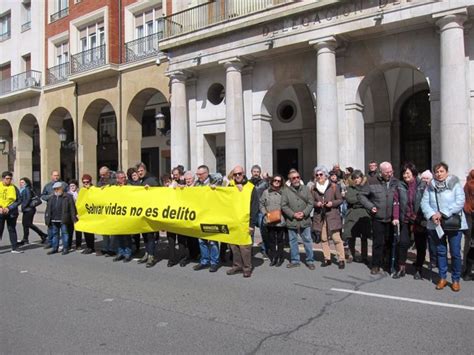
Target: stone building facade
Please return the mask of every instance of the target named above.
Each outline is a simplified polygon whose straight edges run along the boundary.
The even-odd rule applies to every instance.
[[[171,15],[165,19],[165,35],[160,48],[170,57],[168,73],[171,81],[172,143],[171,155],[172,165],[181,163],[194,169],[202,162],[225,173],[236,164],[243,164],[248,169],[255,163],[262,165],[264,171],[286,174],[289,168],[298,168],[307,180],[316,164],[349,166],[364,169],[369,160],[392,161],[396,170],[403,161],[414,161],[422,170],[443,159],[448,163],[452,172],[462,177],[474,163],[473,149],[474,127],[474,35],[472,28],[474,5],[470,0],[445,1],[411,0],[302,1],[265,0],[228,2],[224,0],[204,3]]]

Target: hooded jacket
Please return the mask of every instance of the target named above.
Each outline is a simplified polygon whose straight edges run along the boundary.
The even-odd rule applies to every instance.
[[[463,209],[465,201],[465,197],[463,189],[458,178],[453,175],[449,175],[445,181],[446,183],[446,188],[442,189],[437,188],[435,179],[432,180],[429,186],[425,189],[421,203],[421,208],[425,217],[428,221],[427,225],[427,229],[436,229],[436,225],[430,218],[438,211],[447,217],[449,217],[457,213],[461,213],[461,226],[460,230],[465,230],[468,228]],[[439,208],[438,208],[436,200],[436,192],[438,200]]]

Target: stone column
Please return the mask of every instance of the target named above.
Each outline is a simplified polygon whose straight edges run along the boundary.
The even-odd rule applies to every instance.
[[[317,86],[316,90],[317,98],[317,115],[316,119],[317,165],[324,165],[330,169],[334,163],[339,163],[338,101],[337,96],[336,59],[335,53],[336,43],[336,39],[331,36],[309,42],[317,51]]]
[[[469,167],[469,140],[468,107],[466,83],[465,54],[463,23],[467,20],[466,9],[463,13],[443,13],[433,15],[440,30],[440,121],[441,159],[450,166],[450,172],[464,179]]]
[[[347,154],[346,159],[346,166],[351,166],[364,171],[365,167],[365,157],[364,153],[365,147],[364,139],[365,133],[365,127],[363,113],[364,106],[362,104],[354,102],[345,105],[347,132],[345,145]]]
[[[186,89],[186,81],[187,75],[182,72],[175,72],[170,74],[171,90],[171,105],[170,109],[171,121],[171,166],[174,167],[180,164],[189,170],[189,138],[188,123]]]
[[[245,167],[245,145],[244,122],[243,87],[242,86],[242,70],[244,63],[238,58],[234,58],[221,62],[226,70],[226,86],[225,90],[226,110],[225,146],[226,172],[230,171],[234,166],[239,165]]]

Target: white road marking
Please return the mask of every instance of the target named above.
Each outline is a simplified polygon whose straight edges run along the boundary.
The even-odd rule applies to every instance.
[[[111,302],[115,299],[111,298],[107,298],[102,301],[104,302]]]
[[[329,289],[332,291],[348,293],[355,294],[372,297],[389,299],[402,301],[407,302],[417,303],[438,306],[443,307],[463,309],[467,310],[474,311],[474,307],[472,306],[459,305],[455,304],[446,303],[430,301],[411,298],[401,297],[381,294],[371,293],[360,291],[346,289],[334,288]]]
[[[21,270],[20,273],[28,273],[28,271],[26,270]]]

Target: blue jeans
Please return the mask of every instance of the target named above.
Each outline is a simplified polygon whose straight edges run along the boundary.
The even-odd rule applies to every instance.
[[[118,251],[118,255],[121,256],[127,257],[131,257],[132,253],[132,237],[128,235],[122,235],[114,237],[116,239],[118,247],[117,249]]]
[[[446,279],[447,277],[448,266],[447,253],[447,243],[449,243],[450,254],[451,256],[451,266],[452,282],[459,282],[462,270],[461,247],[462,232],[447,232],[441,239],[439,239],[435,230],[429,230],[429,234],[432,241],[436,248],[439,272],[440,279]]]
[[[218,265],[219,263],[219,247],[218,242],[199,239],[199,244],[201,255],[200,264],[204,265],[208,265],[209,263],[212,265]]]
[[[51,232],[52,239],[51,243],[53,251],[57,251],[59,247],[59,239],[61,236],[63,246],[63,250],[68,250],[69,248],[68,241],[69,243],[69,238],[67,225],[59,222],[52,222],[50,226],[48,232],[48,236]]]
[[[311,235],[311,227],[306,228],[302,229],[300,235],[303,242],[306,254],[306,263],[314,263],[313,242]],[[298,247],[298,239],[297,241],[298,235],[297,230],[293,229],[288,229],[289,234],[290,254],[291,258],[291,262],[296,264],[300,263],[300,257]]]
[[[110,253],[114,253],[116,252],[115,237],[107,235],[103,235],[103,239],[102,250],[104,252]]]

